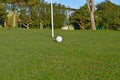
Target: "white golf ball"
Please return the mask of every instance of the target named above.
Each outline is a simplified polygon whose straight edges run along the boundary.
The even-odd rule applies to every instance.
[[[62,42],[62,40],[63,40],[61,36],[57,36],[56,39],[57,42]]]

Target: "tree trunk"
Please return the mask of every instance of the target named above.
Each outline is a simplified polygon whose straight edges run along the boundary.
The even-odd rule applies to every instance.
[[[8,26],[7,25],[6,21],[4,21],[4,27]]]
[[[16,16],[14,12],[13,15],[13,27],[16,27]]]
[[[40,29],[43,29],[43,25],[41,21],[40,24]]]
[[[94,4],[94,0],[86,0],[88,7],[90,15],[91,23],[92,30],[96,30],[95,22],[94,17],[94,13],[95,9]]]
[[[91,21],[92,30],[96,30],[95,22],[94,17],[94,13],[92,12],[90,13]]]

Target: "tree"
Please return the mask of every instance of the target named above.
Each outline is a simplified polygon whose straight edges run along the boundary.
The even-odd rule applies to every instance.
[[[6,6],[5,2],[0,1],[0,25],[6,27],[7,15],[5,8],[5,4]]]
[[[17,20],[17,10],[18,10],[18,3],[16,2],[16,0],[5,0],[5,3],[6,3],[6,10],[8,12],[8,14],[12,15],[10,17],[8,17],[8,19],[12,16],[12,18],[11,18],[12,20],[10,20],[10,22],[8,22],[9,23],[9,26],[16,27],[18,25],[16,24],[16,20]],[[11,23],[12,23],[12,24]],[[11,25],[10,24],[11,24]]]
[[[95,9],[94,4],[94,0],[86,0],[88,7],[90,15],[91,23],[92,30],[96,30],[95,22],[94,17],[94,13]]]
[[[6,12],[10,15],[4,14],[5,15],[9,17],[8,20],[7,25],[8,23],[9,27],[17,27],[17,23],[18,24],[21,22],[22,25],[29,24],[31,28],[42,28],[40,29],[47,28],[49,25],[49,28],[51,24],[50,9],[50,4],[45,2],[44,0],[0,0],[0,3],[5,3],[4,8],[1,4],[0,7],[0,13],[2,18],[3,16],[3,9],[5,13]],[[64,24],[64,20],[66,17],[66,13],[65,13],[67,8],[63,5],[59,4],[58,6],[58,4],[54,4],[54,20],[55,28],[61,28]]]
[[[64,21],[66,17],[65,11],[66,13],[66,7],[64,5],[58,4],[53,4],[54,10],[54,24],[55,28],[60,28],[64,26]]]
[[[86,4],[83,6],[79,8],[81,9],[75,10],[74,14],[73,12],[70,18],[70,23],[74,25],[75,27],[75,29],[80,29],[78,28],[83,29],[90,29],[90,22],[89,24],[90,21],[89,12]]]
[[[96,6],[97,10],[96,11],[96,15],[98,19],[99,17],[99,20],[97,20],[98,24],[98,26],[102,24],[102,27],[103,25],[105,29],[107,29],[111,30],[109,29],[116,30],[120,28],[120,15],[119,10],[120,12],[120,6],[117,5],[113,3],[109,0],[104,1],[106,2],[102,2]]]

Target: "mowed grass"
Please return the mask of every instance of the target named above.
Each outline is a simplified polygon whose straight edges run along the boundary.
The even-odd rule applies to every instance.
[[[63,37],[63,42],[59,43],[55,42],[55,38],[53,40],[51,37],[51,30],[34,30],[14,29],[3,29],[1,30],[0,31],[0,80],[120,80],[120,31],[69,31],[55,30],[55,36],[60,35]]]

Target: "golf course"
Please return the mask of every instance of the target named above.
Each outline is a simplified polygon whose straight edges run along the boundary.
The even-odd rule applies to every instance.
[[[55,29],[55,36],[53,39],[51,36],[51,29],[39,30],[41,29],[28,29],[30,30],[22,29],[0,29],[0,80],[120,80],[120,31],[98,30],[94,31],[90,30],[59,30]],[[56,42],[56,37],[58,36],[62,36],[63,41],[61,42]]]

